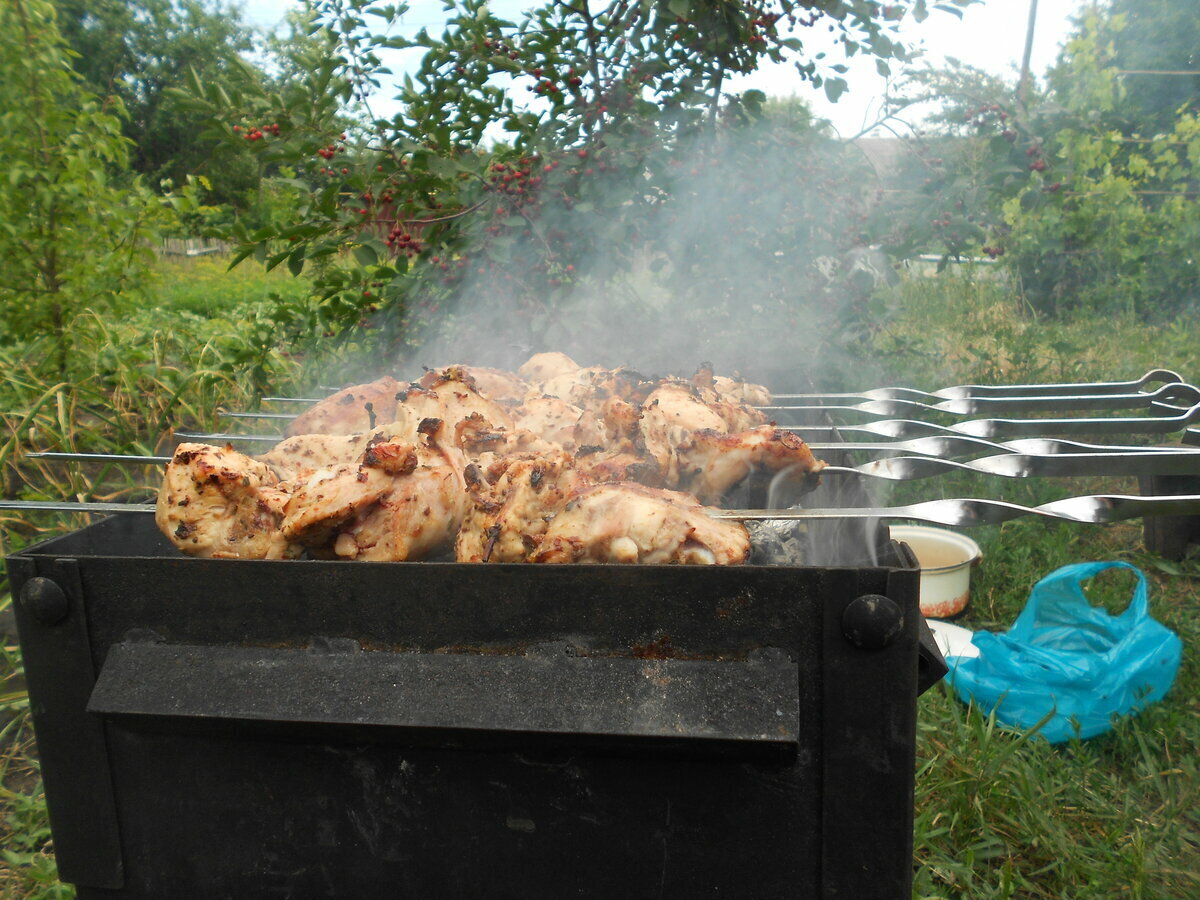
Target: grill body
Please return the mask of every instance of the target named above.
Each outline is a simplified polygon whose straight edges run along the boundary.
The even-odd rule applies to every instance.
[[[905,546],[882,540],[878,566],[622,567],[206,560],[181,557],[157,532],[149,516],[115,516],[8,558],[17,618],[61,877],[83,897],[246,896],[339,897],[794,897],[897,898],[910,893],[916,698],[941,661],[923,653],[916,563]]]

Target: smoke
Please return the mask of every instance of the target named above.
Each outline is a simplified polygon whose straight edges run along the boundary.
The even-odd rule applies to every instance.
[[[891,270],[873,256],[865,225],[878,188],[862,156],[785,104],[755,122],[727,128],[637,160],[636,166],[602,165],[603,152],[594,152],[587,165],[573,164],[566,183],[571,203],[550,191],[542,204],[501,228],[488,219],[450,267],[452,284],[410,297],[392,372],[415,379],[425,368],[460,363],[514,370],[536,351],[562,350],[581,365],[628,366],[647,375],[691,375],[703,361],[719,374],[738,375],[779,392],[855,389],[878,385],[882,370],[870,354],[870,298]],[[835,565],[875,564],[882,529],[878,520],[845,520],[799,524],[765,523],[754,527],[756,561]],[[767,485],[751,477],[722,503],[729,508],[843,507],[881,505],[859,479],[829,475],[816,491],[800,497],[786,478]]]
[[[534,352],[560,349],[583,365],[630,366],[647,374],[691,374],[702,361],[711,361],[719,374],[738,374],[779,391],[827,389],[842,385],[850,374],[860,384],[873,374],[866,340],[871,325],[866,303],[879,278],[860,262],[871,250],[863,229],[876,190],[857,152],[832,139],[797,106],[781,105],[754,122],[719,128],[715,133],[638,159],[634,165],[604,164],[605,150],[568,170],[574,202],[563,202],[551,193],[527,223],[508,226],[500,237],[481,229],[456,262],[457,283],[449,296],[411,297],[403,327],[405,342],[393,362],[403,375],[452,361],[514,369]]]

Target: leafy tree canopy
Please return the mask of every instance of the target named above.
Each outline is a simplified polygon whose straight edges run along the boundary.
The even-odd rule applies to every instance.
[[[1104,18],[1111,24],[1103,38],[1111,41],[1113,66],[1129,74],[1123,75],[1127,129],[1149,134],[1170,131],[1180,111],[1200,112],[1200,12],[1194,4],[1177,0],[1110,0],[1108,13]],[[1132,74],[1136,72],[1167,72],[1191,74]]]
[[[121,101],[113,96],[103,100],[86,88],[71,67],[71,56],[57,28],[53,6],[45,0],[11,0],[0,5],[0,152],[7,161],[0,189],[0,341],[40,336],[52,342],[45,354],[62,376],[68,368],[71,320],[84,306],[104,306],[128,286],[138,286],[147,273],[149,231],[162,208],[135,179],[119,185],[112,176],[124,173],[130,144],[121,134]]]
[[[204,174],[213,186],[216,202],[238,201],[240,195],[258,186],[258,165],[249,153],[227,155],[215,162],[212,157],[214,143],[196,140],[205,123],[172,98],[168,89],[183,87],[189,69],[217,82],[227,80],[235,70],[244,78],[247,65],[245,58],[254,48],[253,31],[242,22],[239,8],[221,0],[54,0],[60,32],[76,55],[72,63],[88,88],[97,95],[118,97],[126,112],[122,132],[131,140],[130,167],[155,186],[166,179],[179,186],[189,174]],[[266,74],[255,72],[256,77],[267,83]]]
[[[674,321],[692,320],[721,347],[721,333],[791,334],[810,344],[821,331],[813,322],[835,319],[847,302],[844,253],[862,240],[864,181],[797,109],[772,108],[761,91],[729,92],[730,77],[768,60],[793,64],[799,76],[836,97],[845,87],[842,61],[812,50],[809,34],[832,31],[846,54],[872,54],[881,68],[909,57],[896,32],[905,17],[924,18],[934,5],[920,0],[885,5],[869,0],[776,0],[545,2],[508,21],[481,0],[449,1],[442,31],[400,36],[407,5],[359,0],[323,0],[312,5],[299,75],[270,90],[249,82],[230,90],[197,77],[191,101],[211,119],[213,137],[252,148],[263,162],[292,169],[301,200],[294,221],[280,228],[234,228],[243,255],[314,274],[319,301],[317,328],[348,335],[378,328],[401,352],[438,334],[477,335],[481,346],[571,341],[617,328],[669,335]],[[421,51],[419,65],[395,78],[384,63],[397,50]],[[386,83],[394,85],[400,109],[393,115],[375,114],[372,100]],[[344,130],[336,116],[352,103],[365,111],[362,125]],[[970,0],[935,4],[953,10]]]

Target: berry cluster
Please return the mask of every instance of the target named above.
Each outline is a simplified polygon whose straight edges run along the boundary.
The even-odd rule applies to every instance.
[[[398,222],[391,227],[385,242],[387,246],[411,258],[417,255],[421,249],[420,242],[416,239],[402,222]]]
[[[984,104],[966,113],[966,118],[971,124],[981,128],[997,121],[1002,122],[1008,120],[1009,114],[1000,104],[993,103],[991,104]]]
[[[260,141],[268,134],[277,136],[280,132],[280,127],[277,122],[260,126],[249,126],[235,125],[231,128],[235,134],[241,134],[246,141],[253,142]]]
[[[485,176],[484,190],[509,200],[515,207],[520,208],[534,200],[534,195],[543,181],[543,175],[533,174],[533,170],[540,161],[540,156],[521,156],[517,161],[512,163],[498,162],[491,165]],[[551,161],[541,168],[544,173],[552,172],[560,164]],[[498,207],[495,215],[504,215],[502,207]]]
[[[339,144],[331,142],[330,144],[317,150],[316,154],[324,159],[329,160],[333,159],[336,154],[346,152],[346,148],[344,143]],[[339,137],[338,141],[345,142],[347,138],[347,134],[343,133]]]

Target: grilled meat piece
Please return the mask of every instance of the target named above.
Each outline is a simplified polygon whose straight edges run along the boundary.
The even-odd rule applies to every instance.
[[[514,411],[515,428],[529,431],[546,441],[552,442],[572,451],[582,446],[608,443],[608,434],[603,423],[593,414],[556,397],[530,395]]]
[[[714,390],[721,399],[730,402],[760,406],[771,405],[772,399],[769,390],[763,386],[724,376],[714,375],[712,363],[702,363],[691,381],[695,386]]]
[[[592,377],[595,399],[600,402],[610,397],[617,397],[631,404],[638,405],[644,403],[652,392],[667,379],[646,376],[635,370],[628,367],[619,367],[612,370],[603,370]]]
[[[278,485],[279,480],[269,467],[228,447],[222,448],[203,444],[185,443],[180,445],[169,463],[157,499],[155,517],[158,527],[185,554],[203,557],[259,559],[294,558],[303,549],[284,538],[280,526],[287,495]]]
[[[519,402],[531,389],[530,383],[519,375],[499,369],[464,365],[455,365],[427,370],[424,376],[417,382],[421,387],[430,388],[448,371],[455,370],[463,379],[469,379],[478,393],[495,402]]]
[[[423,559],[449,546],[457,533],[469,505],[463,475],[466,459],[447,439],[444,422],[428,418],[420,423],[416,442],[411,443],[379,435],[366,448],[359,463],[319,471],[299,486],[288,503],[282,531],[320,556],[382,561],[397,561]]]
[[[666,383],[652,392],[643,406],[639,426],[642,444],[664,474],[668,484],[678,483],[678,461],[674,450],[694,432],[706,430],[722,433],[728,430],[725,420],[699,398],[692,387],[684,383]]]
[[[485,396],[479,391],[473,378],[460,366],[452,366],[440,373],[424,387],[415,386],[400,394],[398,414],[409,414],[416,421],[427,418],[439,418],[446,422],[451,433],[459,422],[475,414],[482,416],[492,427],[510,430],[514,428],[513,418],[506,406]]]
[[[654,459],[646,455],[628,451],[608,449],[597,447],[584,447],[577,452],[575,458],[575,466],[590,481],[596,483],[633,482],[652,487],[661,487],[663,483],[663,474]]]
[[[581,368],[574,360],[559,351],[536,353],[518,369],[518,374],[533,386],[537,386],[546,381],[557,376],[568,374]]]
[[[402,386],[393,378],[386,376],[373,382],[349,387],[326,398],[292,420],[284,434],[289,437],[304,434],[353,434],[363,432],[393,421],[396,415],[397,393]]]
[[[467,472],[467,486],[473,502],[455,542],[456,559],[461,562],[523,562],[538,545],[547,525],[565,504],[571,493],[586,482],[575,468],[572,456],[561,450],[540,454],[525,454],[501,458],[485,471],[474,467]]]
[[[728,401],[756,406],[767,406],[772,404],[772,397],[770,392],[765,386],[737,380],[724,376],[715,376],[713,387],[722,398]]]
[[[480,467],[487,468],[501,458],[512,454],[551,453],[563,450],[561,444],[543,439],[533,432],[525,429],[495,429],[480,413],[476,413],[458,422],[454,429],[454,444]]]
[[[655,489],[632,483],[592,485],[574,494],[547,527],[537,550],[529,556],[530,561],[548,563],[738,564],[746,561],[750,551],[749,534],[739,522],[711,518],[692,494]]]
[[[675,448],[677,483],[682,489],[695,493],[705,503],[718,503],[727,491],[756,470],[774,472],[778,478],[793,484],[807,482],[815,487],[817,474],[825,464],[816,460],[803,440],[795,434],[764,425],[755,429],[732,434],[708,430],[694,432]]]
[[[350,463],[361,457],[373,432],[360,434],[343,435],[323,434],[304,434],[286,438],[267,452],[255,458],[266,464],[284,481],[295,481],[306,479],[320,470]]]
[[[281,524],[283,532],[290,540],[303,545],[319,553],[335,540],[341,526],[363,510],[372,507],[393,487],[393,477],[381,468],[367,467],[357,462],[317,470],[294,485],[285,508],[286,515]]]
[[[542,382],[538,389],[542,395],[556,397],[570,404],[586,408],[595,396],[595,388],[594,379],[607,371],[601,367],[586,367],[559,374]]]

